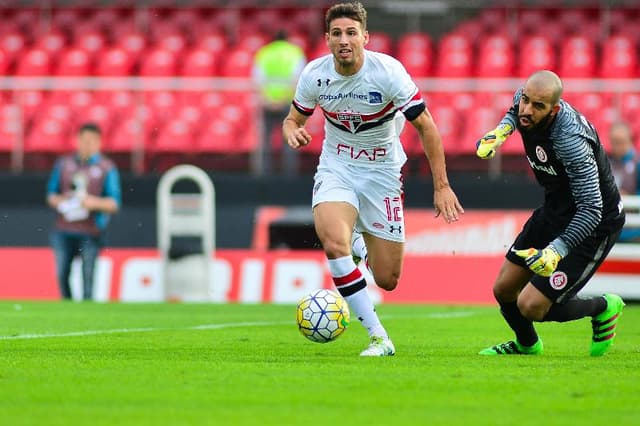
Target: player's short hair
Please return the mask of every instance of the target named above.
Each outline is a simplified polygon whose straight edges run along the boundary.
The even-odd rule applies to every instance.
[[[79,134],[82,133],[86,131],[92,132],[97,134],[100,135],[102,134],[101,128],[95,123],[87,122],[88,123],[83,123],[79,128],[77,133]]]
[[[341,18],[349,18],[360,23],[364,32],[367,26],[367,12],[363,5],[357,1],[353,1],[355,2],[341,3],[336,4],[328,9],[325,16],[326,32],[329,32],[331,22],[336,19]]]

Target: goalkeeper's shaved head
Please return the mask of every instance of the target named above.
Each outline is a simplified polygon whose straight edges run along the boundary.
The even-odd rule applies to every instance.
[[[556,73],[548,70],[541,70],[532,74],[527,81],[526,86],[534,88],[538,91],[546,92],[548,95],[552,105],[556,105],[559,103],[563,90],[562,81]]]

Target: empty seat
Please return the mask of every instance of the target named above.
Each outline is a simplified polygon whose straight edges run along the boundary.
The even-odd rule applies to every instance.
[[[110,135],[107,139],[104,147],[105,151],[112,152],[131,152],[144,149],[150,137],[150,132],[146,125],[140,120],[134,117],[123,120],[116,125]]]
[[[402,34],[398,39],[397,48],[397,52],[405,52],[407,53],[419,51],[430,51],[432,46],[431,45],[432,43],[431,38],[428,33],[422,32],[411,32]]]
[[[196,39],[195,43],[195,47],[203,49],[210,52],[214,54],[219,54],[223,52],[223,50],[227,49],[228,43],[226,36],[222,33],[218,32],[208,32],[208,33],[201,35]]]
[[[96,60],[106,47],[106,41],[104,36],[102,33],[95,30],[81,34],[76,35],[74,39],[73,46],[80,49],[84,51],[89,55],[92,60]]]
[[[543,35],[526,36],[522,41],[522,46],[519,50],[519,58],[517,68],[517,75],[521,77],[527,77],[537,70],[544,69],[554,70],[556,66],[556,56],[553,45],[553,42],[550,38]]]
[[[393,50],[393,42],[391,38],[387,33],[381,32],[373,32],[369,31],[369,41],[366,46],[368,50],[379,52],[391,55]]]
[[[201,129],[199,136],[196,140],[196,150],[200,152],[223,153],[227,152],[231,153],[239,150],[239,145],[237,142],[238,129],[230,122],[221,118],[214,118]]]
[[[607,38],[602,44],[602,58],[607,59],[600,61],[600,76],[604,78],[634,78],[638,76],[638,69],[637,50],[635,46],[635,42],[627,36],[618,35]]]
[[[253,65],[253,53],[248,50],[240,48],[241,49],[232,49],[221,65],[221,75],[225,77],[247,77],[251,76]]]
[[[134,61],[127,51],[119,47],[113,47],[106,50],[103,54],[99,56],[96,66],[96,74],[100,76],[126,76],[131,75],[134,65]]]
[[[509,40],[505,37],[500,35],[493,35],[483,39],[480,43],[479,53],[477,57],[476,73],[478,77],[487,77],[491,78],[504,77],[509,77],[513,75],[514,69],[514,51]]]
[[[592,40],[587,37],[575,35],[564,40],[560,47],[560,74],[565,78],[590,78],[594,76],[595,72],[596,57],[595,47]]]
[[[183,153],[193,150],[194,146],[193,141],[193,134],[191,126],[189,122],[180,118],[173,118],[160,128],[151,149],[155,152],[160,152]]]
[[[90,57],[87,52],[79,48],[75,47],[76,48],[70,48],[61,53],[56,67],[55,74],[62,76],[88,76],[91,72],[91,66]]]
[[[64,48],[66,45],[66,40],[63,34],[59,32],[54,31],[50,31],[39,36],[35,41],[34,46],[42,49],[47,52],[50,56],[55,58]]]
[[[211,77],[217,73],[217,63],[215,54],[207,50],[200,48],[196,48],[186,53],[182,60],[181,74],[185,76],[200,77]]]
[[[24,143],[25,152],[52,153],[61,153],[69,151],[72,147],[70,131],[68,124],[51,117],[44,117],[40,120],[36,120],[27,134]]]
[[[19,57],[17,62],[16,75],[21,76],[45,76],[51,74],[51,59],[48,52],[40,48],[32,48]]]
[[[413,77],[426,77],[431,73],[432,61],[431,53],[426,49],[421,50],[415,49],[413,51],[406,49],[398,52],[398,60],[402,62],[408,73]]]
[[[177,63],[176,62],[176,56],[170,51],[166,49],[157,47],[148,52],[142,59],[140,65],[140,76],[172,76],[176,74]]]

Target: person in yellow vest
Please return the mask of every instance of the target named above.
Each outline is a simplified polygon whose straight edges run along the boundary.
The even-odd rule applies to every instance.
[[[256,52],[253,73],[254,80],[259,88],[263,109],[262,160],[262,174],[268,174],[274,171],[272,144],[273,131],[280,128],[280,123],[287,114],[292,101],[296,83],[300,73],[306,64],[306,58],[302,48],[288,41],[286,31],[279,31],[275,36],[273,41],[263,46]],[[285,175],[293,175],[297,172],[298,166],[297,153],[293,150],[282,150],[282,163],[280,169]]]

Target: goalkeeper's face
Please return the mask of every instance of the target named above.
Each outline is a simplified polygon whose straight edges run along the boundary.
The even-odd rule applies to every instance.
[[[518,126],[521,130],[530,131],[537,129],[546,127],[552,121],[559,109],[559,104],[554,104],[552,100],[552,95],[549,91],[539,90],[535,88],[526,87],[523,92],[519,103]]]

